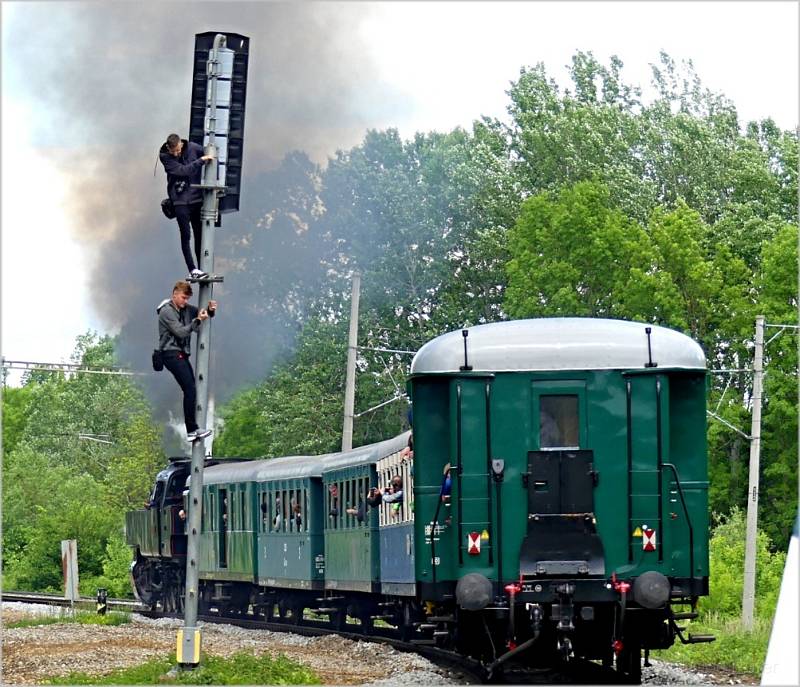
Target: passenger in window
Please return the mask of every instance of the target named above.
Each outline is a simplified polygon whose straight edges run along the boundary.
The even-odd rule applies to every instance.
[[[277,495],[275,499],[275,507],[276,511],[273,520],[273,530],[280,530],[283,520],[281,509],[282,502],[281,501],[281,496]]]
[[[371,487],[368,493],[367,498],[367,505],[373,508],[377,507],[381,504],[382,500],[382,494],[380,490],[376,487]]]
[[[561,433],[555,418],[548,412],[544,408],[540,408],[540,448],[554,447],[562,445]]]
[[[292,516],[292,520],[298,532],[301,528],[302,524],[302,517],[300,505],[294,497],[291,501]]]
[[[330,504],[329,517],[333,519],[338,518],[339,513],[338,506],[338,495],[339,497],[338,487],[335,483],[329,486],[329,502]]]
[[[412,431],[409,435],[407,446],[402,450],[400,455],[404,463],[413,459],[413,416],[412,409],[409,407],[408,418],[409,427]]]
[[[450,463],[448,463],[444,466],[443,473],[443,480],[439,494],[441,501],[447,506],[449,506],[450,502],[452,487],[452,481],[450,472],[451,468]]]
[[[357,508],[349,507],[346,509],[346,513],[350,515],[354,515],[358,523],[362,523],[364,519],[366,506],[365,502],[361,499],[359,499]]]
[[[383,491],[383,503],[399,503],[403,501],[403,487],[402,478],[400,475],[396,475],[392,478],[390,486]]]

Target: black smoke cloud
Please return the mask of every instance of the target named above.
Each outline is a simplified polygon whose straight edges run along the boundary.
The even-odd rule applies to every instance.
[[[257,260],[235,261],[253,233],[275,229],[264,217],[282,200],[274,198],[293,182],[283,179],[281,161],[289,151],[301,150],[317,162],[360,141],[366,129],[393,125],[372,115],[372,111],[405,113],[402,99],[388,90],[368,60],[357,27],[373,11],[362,3],[64,3],[22,4],[14,7],[12,30],[6,31],[5,55],[14,55],[11,77],[24,87],[39,109],[37,141],[69,179],[73,230],[90,261],[93,307],[110,330],[119,329],[122,362],[145,371],[156,339],[155,306],[185,273],[176,225],[160,215],[159,202],[165,194],[165,176],[160,165],[153,171],[159,145],[172,130],[187,136],[194,34],[207,31],[232,32],[251,37],[241,213],[225,215],[215,240],[216,270],[228,265],[225,283],[214,291],[221,308],[212,333],[212,385],[219,403],[242,385],[258,381],[269,370],[273,353],[291,337],[254,299],[250,284],[265,277],[248,270],[291,272],[298,279],[307,270],[311,276],[319,266],[280,253],[281,241],[273,242],[274,252]],[[169,374],[150,375],[145,384],[160,413],[179,415],[179,394]],[[297,165],[289,165],[287,173],[295,174]],[[237,257],[227,251],[238,245]]]

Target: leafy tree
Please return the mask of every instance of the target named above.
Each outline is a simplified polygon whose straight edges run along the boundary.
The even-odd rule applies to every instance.
[[[3,573],[7,585],[33,589],[55,588],[61,585],[60,540],[78,539],[81,575],[90,580],[102,574],[110,537],[118,535],[127,509],[138,506],[148,494],[155,472],[165,461],[144,395],[128,378],[108,375],[59,373],[28,377],[26,385],[3,395],[3,409],[13,421],[5,430],[12,439],[6,444],[3,463]],[[114,361],[114,340],[87,334],[77,339],[73,361],[90,366],[111,366]]]
[[[220,413],[224,424],[215,446],[216,454],[247,457],[269,457],[298,454],[315,454],[341,450],[347,331],[347,322],[333,323],[309,323],[298,340],[298,347],[294,357],[281,363],[263,383],[234,398]],[[357,446],[391,436],[401,430],[403,410],[398,403],[386,408],[355,423],[353,445]],[[392,382],[383,375],[362,374],[356,392],[356,410],[364,410],[385,400],[393,394]],[[363,371],[364,359],[359,363]]]
[[[2,440],[3,452],[7,455],[15,449],[26,426],[32,409],[31,402],[32,391],[31,387],[22,387],[16,388],[3,386],[2,391]]]
[[[628,315],[624,297],[633,276],[644,277],[649,275],[652,248],[644,229],[613,206],[607,187],[595,181],[584,181],[563,189],[557,194],[544,192],[530,198],[523,204],[517,224],[509,232],[508,287],[505,296],[505,307],[512,317],[556,315],[615,317]],[[659,281],[660,275],[654,275],[652,281]]]
[[[797,478],[798,470],[798,389],[797,385],[798,355],[797,329],[788,329],[779,334],[777,328],[767,328],[766,333],[764,392],[764,407],[762,421],[762,472],[760,517],[763,526],[773,541],[781,548],[786,546],[798,508]],[[760,290],[760,307],[769,325],[797,324],[798,300],[797,282],[798,268],[798,230],[796,225],[785,225],[772,242],[765,243],[762,254],[762,270],[758,279]]]

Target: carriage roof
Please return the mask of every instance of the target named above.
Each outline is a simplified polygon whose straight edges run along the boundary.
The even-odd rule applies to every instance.
[[[318,477],[329,470],[375,462],[402,449],[407,445],[409,431],[393,438],[347,451],[311,456],[288,456],[230,464],[215,465],[204,470],[204,485],[249,482],[265,482],[282,479]]]
[[[474,371],[496,372],[511,371],[628,369],[643,368],[649,360],[646,327],[651,327],[652,360],[661,368],[705,369],[706,361],[701,346],[685,334],[657,325],[620,320],[573,317],[569,318],[548,318],[507,321],[474,326],[468,329],[467,348],[468,363]],[[462,331],[455,331],[437,337],[420,348],[412,362],[411,374],[458,372],[464,363],[464,344]]]

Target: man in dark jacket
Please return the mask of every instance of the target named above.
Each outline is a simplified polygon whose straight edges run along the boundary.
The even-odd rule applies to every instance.
[[[157,308],[158,317],[159,347],[163,352],[164,366],[172,373],[183,392],[183,410],[188,439],[192,442],[209,436],[213,430],[198,427],[196,420],[196,388],[193,369],[189,361],[192,332],[197,332],[204,320],[215,315],[217,305],[214,300],[210,300],[206,308],[199,310],[188,302],[192,294],[191,285],[183,280],[175,284],[171,298],[163,300]]]
[[[199,269],[200,261],[202,232],[201,211],[203,198],[201,189],[191,187],[195,184],[200,184],[203,165],[214,157],[210,155],[204,155],[202,147],[196,143],[182,139],[174,133],[169,135],[159,152],[159,158],[167,174],[167,192],[175,207],[176,219],[179,227],[182,252],[188,269],[192,278],[202,278],[209,275]],[[194,234],[194,246],[198,264],[195,265],[190,246],[190,224]]]

